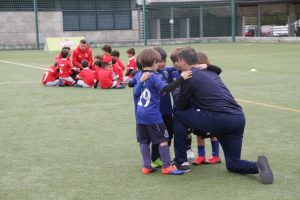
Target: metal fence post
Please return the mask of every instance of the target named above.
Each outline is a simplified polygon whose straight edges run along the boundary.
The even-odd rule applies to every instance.
[[[35,18],[35,22],[36,38],[36,45],[37,49],[40,49],[39,38],[39,33],[38,18],[38,13],[37,0],[33,0],[34,8]]]
[[[143,23],[144,21],[143,25],[144,27],[143,26],[144,38],[144,46],[147,46],[147,23],[146,8],[146,0],[144,0],[143,3]]]
[[[236,33],[236,0],[231,0],[231,7],[232,23],[232,28],[231,32],[232,38],[232,42],[234,42],[237,40],[235,39]]]

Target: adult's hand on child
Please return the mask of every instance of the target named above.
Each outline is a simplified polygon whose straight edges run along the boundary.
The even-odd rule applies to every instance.
[[[143,73],[140,79],[141,82],[145,82],[147,79],[151,77],[152,73],[153,72],[146,72],[144,73]]]
[[[207,69],[207,64],[201,64],[194,66],[195,68],[200,69]]]
[[[184,80],[186,80],[192,77],[192,71],[188,70],[190,71],[184,71],[181,73],[181,77],[182,76]]]

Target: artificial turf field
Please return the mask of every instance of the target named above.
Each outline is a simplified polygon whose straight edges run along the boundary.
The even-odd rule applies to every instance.
[[[41,83],[42,69],[28,67],[31,66],[46,67],[52,64],[57,52],[53,53],[41,51],[0,51],[0,166],[0,200],[23,199],[30,200],[57,200],[128,199],[132,200],[155,199],[170,199],[174,200],[193,199],[202,199],[255,200],[260,199],[277,200],[300,199],[300,70],[300,45],[283,43],[263,44],[217,44],[192,44],[196,49],[205,51],[209,56],[213,64],[220,66],[223,70],[221,77],[236,98],[244,101],[239,101],[244,110],[247,122],[245,129],[242,158],[256,161],[257,155],[263,154],[267,156],[274,173],[275,180],[273,185],[261,185],[257,175],[242,175],[229,173],[226,169],[225,164],[193,166],[191,173],[180,176],[161,175],[160,170],[156,173],[145,176],[140,174],[141,160],[138,145],[135,138],[135,127],[132,92],[130,88],[123,90],[112,90],[48,87],[43,87]],[[126,48],[117,48],[121,51],[123,63],[127,63]],[[176,46],[172,46],[164,46],[169,54]],[[24,64],[29,66],[3,63],[2,61],[7,61]],[[206,140],[208,156],[211,152],[209,140]],[[193,152],[197,152],[195,136],[193,142]],[[94,53],[100,53],[100,49],[94,49]],[[254,67],[258,72],[249,72]],[[223,152],[220,153],[224,162]],[[142,48],[136,47],[137,52]]]

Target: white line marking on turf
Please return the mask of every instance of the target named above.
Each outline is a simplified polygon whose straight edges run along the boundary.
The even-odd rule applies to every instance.
[[[275,105],[264,103],[257,102],[248,100],[236,99],[238,101],[246,103],[258,105],[268,107],[275,109],[283,110],[287,111],[300,113],[300,109],[296,109],[285,107],[280,106],[276,105]]]
[[[10,64],[22,66],[30,68],[33,68],[45,70],[46,68],[34,66],[33,65],[29,65],[20,63],[13,62],[2,60],[0,60],[0,62],[8,64]]]
[[[38,83],[41,81],[24,81],[20,82],[0,82],[0,85],[11,84],[27,84],[34,83]]]

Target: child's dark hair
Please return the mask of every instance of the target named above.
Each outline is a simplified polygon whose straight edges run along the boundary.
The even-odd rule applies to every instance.
[[[66,50],[62,50],[61,53],[61,57],[63,58],[67,58],[69,54],[68,50],[64,49]]]
[[[191,47],[186,47],[182,49],[178,54],[178,58],[179,60],[183,60],[189,65],[194,65],[199,63],[198,53]]]
[[[113,50],[111,53],[111,55],[116,57],[119,58],[120,54],[121,53],[117,50]]]
[[[143,67],[142,66],[139,60],[139,56],[138,54],[136,61],[136,65],[138,69],[138,70],[142,70]]]
[[[102,67],[102,63],[101,60],[98,60],[94,62],[94,65],[100,67]]]
[[[82,60],[81,62],[81,66],[84,68],[88,67],[88,61],[86,60]]]
[[[113,65],[116,64],[116,60],[113,56],[112,58],[112,63]]]
[[[140,52],[139,57],[139,61],[143,68],[147,67],[151,67],[153,66],[155,62],[157,62],[161,60],[160,54],[155,50],[152,48],[145,48]]]
[[[111,64],[107,62],[103,62],[102,64],[102,68],[104,68],[111,65]]]
[[[135,55],[135,49],[133,48],[129,48],[127,51],[128,55],[129,54]]]
[[[87,41],[84,39],[83,39],[79,41],[81,42],[79,43],[83,44],[87,44]]]
[[[178,53],[184,48],[177,48],[171,53],[170,58],[172,61],[174,63],[178,61]]]
[[[94,60],[102,60],[102,57],[100,55],[96,55],[95,57],[94,55]]]
[[[111,45],[104,45],[102,48],[102,50],[110,54],[112,52],[112,48]]]
[[[159,47],[154,47],[154,51],[155,50],[160,54],[161,58],[162,61],[166,62],[167,54],[167,53],[163,48]]]
[[[66,46],[62,48],[62,50],[66,50],[70,51],[71,49],[72,48]]]

